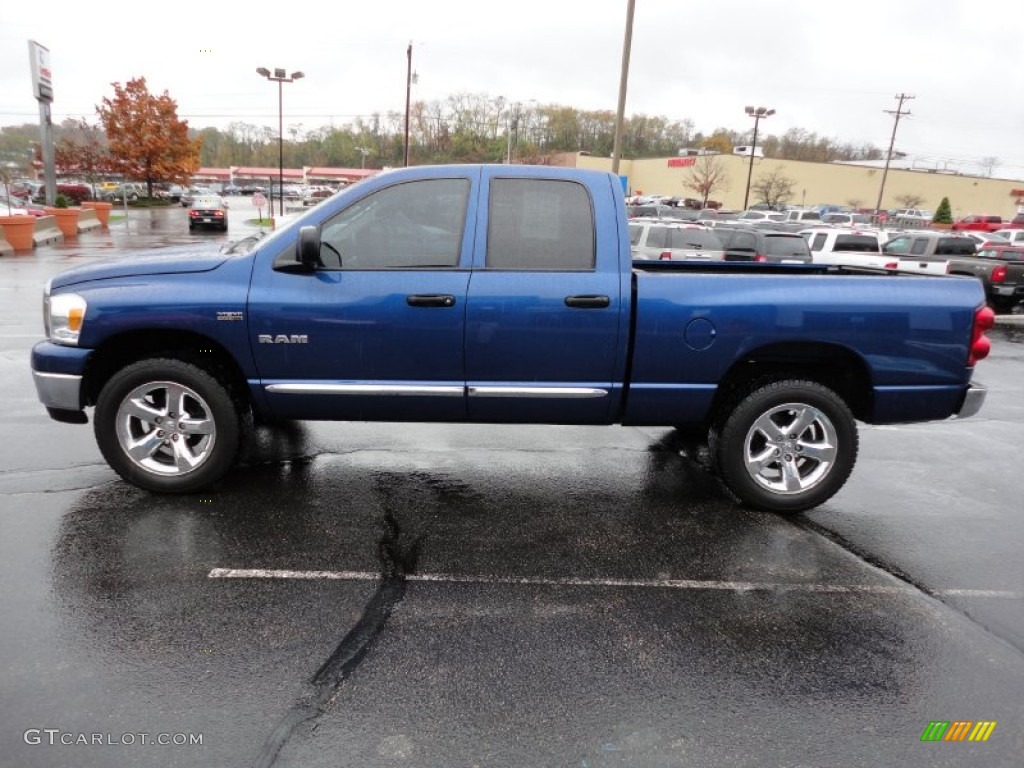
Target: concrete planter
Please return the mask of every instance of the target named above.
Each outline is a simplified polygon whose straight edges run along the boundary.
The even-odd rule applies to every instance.
[[[113,204],[109,202],[95,201],[83,201],[82,206],[84,208],[94,209],[102,226],[107,227],[109,224],[109,219]]]
[[[0,226],[3,230],[4,238],[15,251],[22,250],[31,250],[34,246],[33,238],[35,225],[35,216],[0,216]]]
[[[61,208],[46,206],[44,209],[48,215],[56,216],[57,226],[65,237],[73,237],[78,235],[78,218],[81,209],[76,207]]]

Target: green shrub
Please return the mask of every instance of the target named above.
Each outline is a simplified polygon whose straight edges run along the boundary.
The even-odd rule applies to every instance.
[[[57,194],[54,203],[54,207],[59,208],[68,208],[70,204],[69,199],[65,195],[61,194]]]
[[[950,203],[948,197],[943,197],[933,217],[933,222],[941,224],[952,224],[953,222]]]

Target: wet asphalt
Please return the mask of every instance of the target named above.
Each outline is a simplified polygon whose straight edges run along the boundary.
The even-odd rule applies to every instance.
[[[27,352],[41,334],[40,291],[47,277],[69,266],[138,248],[189,243],[216,249],[226,236],[188,233],[183,208],[132,213],[108,229],[0,262],[0,475],[0,713],[0,766],[467,766],[1021,766],[1024,762],[1024,532],[1020,447],[1024,426],[1024,325],[1000,325],[976,377],[991,389],[980,416],[959,422],[861,428],[861,456],[850,483],[828,505],[791,519],[739,509],[667,429],[302,423],[261,428],[246,463],[208,494],[162,498],[125,485],[103,464],[88,427],[51,423],[35,398]],[[922,732],[934,721],[997,721],[988,741],[923,743]],[[240,198],[233,201],[230,240],[257,230],[242,222],[254,215]],[[153,745],[161,735],[203,743]]]

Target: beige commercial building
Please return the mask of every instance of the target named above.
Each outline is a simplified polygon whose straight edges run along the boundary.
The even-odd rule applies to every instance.
[[[888,209],[904,207],[898,198],[905,195],[917,196],[923,201],[918,207],[935,210],[944,196],[949,198],[954,218],[975,214],[990,214],[1012,219],[1020,205],[1024,205],[1024,181],[1003,180],[926,171],[889,168],[881,208]],[[754,157],[752,186],[757,184],[759,176],[776,171],[794,182],[790,204],[811,206],[821,204],[849,205],[854,207],[875,208],[883,175],[883,168],[856,165],[769,159]],[[699,157],[676,157],[620,161],[619,174],[628,177],[629,192],[686,197],[700,197],[688,184],[693,175],[694,166],[688,161],[701,161]],[[709,196],[723,203],[724,208],[742,210],[750,162],[749,156],[730,155],[714,155],[725,167],[725,182]],[[611,160],[579,153],[561,157],[559,164],[611,171]],[[752,188],[749,204],[758,202]]]

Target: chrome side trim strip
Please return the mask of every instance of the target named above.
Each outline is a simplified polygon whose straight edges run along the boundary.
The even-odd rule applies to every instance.
[[[473,397],[514,398],[524,397],[562,399],[594,398],[607,397],[608,391],[604,389],[585,387],[543,387],[474,385],[468,387],[468,396]]]
[[[295,394],[394,396],[417,396],[460,397],[464,396],[464,387],[448,385],[392,385],[358,384],[291,383],[293,384],[270,384],[264,388],[269,393]]]

